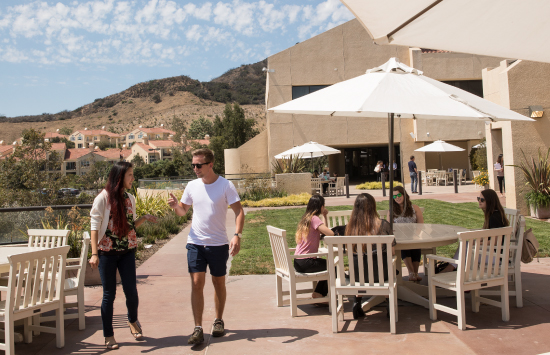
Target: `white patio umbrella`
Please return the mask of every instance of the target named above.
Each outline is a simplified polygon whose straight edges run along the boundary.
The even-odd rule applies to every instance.
[[[464,149],[460,147],[444,142],[446,141],[441,140],[437,140],[432,143],[420,148],[419,148],[414,151],[427,152],[437,152],[439,153],[439,157],[440,167],[442,170],[441,153],[442,152],[453,152],[464,151]]]
[[[542,62],[550,62],[550,44],[548,37],[550,26],[548,19],[550,12],[550,2],[537,0],[368,0],[341,0],[363,25],[376,44],[392,44],[500,57],[523,59]]]
[[[366,117],[388,117],[389,133],[389,158],[393,157],[394,114],[398,114],[403,118],[427,119],[468,120],[481,120],[496,121],[501,120],[534,121],[529,118],[460,89],[424,76],[420,72],[401,63],[395,58],[391,58],[388,62],[379,67],[368,70],[366,74],[333,85],[275,107],[268,110],[277,113],[283,113]],[[390,169],[390,192],[393,188],[393,169]],[[393,208],[390,200],[390,224],[393,220]]]
[[[294,147],[275,156],[276,159],[282,159],[297,155],[301,156],[303,158],[310,159],[334,154],[338,154],[342,153],[338,150],[315,142],[311,141],[302,145]],[[313,160],[312,162],[312,169],[313,167]]]

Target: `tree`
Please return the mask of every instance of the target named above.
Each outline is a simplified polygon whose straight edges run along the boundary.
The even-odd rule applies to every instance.
[[[131,161],[134,167],[138,167],[138,168],[143,166],[144,164],[145,166],[145,162],[144,160],[138,152],[133,158]]]
[[[188,139],[204,139],[205,135],[213,136],[213,126],[212,122],[208,120],[201,116],[197,119],[193,120],[190,125],[188,133]]]
[[[172,120],[171,124],[171,128],[175,133],[172,139],[173,141],[178,143],[182,143],[182,137],[184,137],[186,133],[187,129],[184,120],[174,114]]]
[[[64,126],[65,127],[60,128],[58,133],[64,135],[71,135],[73,132],[72,128]]]
[[[67,149],[75,148],[75,143],[67,139],[67,138],[54,137],[50,139],[51,144],[52,143],[65,143]]]

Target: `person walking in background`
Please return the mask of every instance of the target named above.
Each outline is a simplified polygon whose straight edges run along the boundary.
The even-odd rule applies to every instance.
[[[191,300],[195,326],[192,334],[188,340],[188,344],[201,344],[204,340],[204,334],[202,326],[202,318],[204,307],[204,297],[203,292],[207,265],[210,271],[215,291],[215,307],[216,317],[213,324],[212,336],[217,337],[223,336],[225,332],[223,316],[226,298],[225,276],[227,272],[227,263],[229,255],[233,256],[237,255],[240,249],[240,241],[244,224],[244,211],[241,205],[239,196],[232,182],[216,174],[213,169],[214,155],[210,149],[199,149],[192,152],[192,166],[198,179],[188,182],[180,202],[171,193],[168,203],[178,216],[184,216],[192,205],[193,207],[192,223],[187,242],[187,251],[188,270],[190,274],[192,283]],[[229,242],[225,225],[228,205],[236,215],[236,229],[232,238]]]
[[[497,159],[497,163],[494,164],[494,168],[497,178],[499,185],[499,189],[501,196],[504,196],[505,189],[504,176],[504,171],[503,154],[500,154]]]
[[[409,170],[411,181],[411,193],[419,193],[417,192],[418,180],[418,172],[416,164],[414,155],[410,155],[410,160],[408,163]]]
[[[381,181],[381,175],[383,172],[383,163],[382,161],[378,161],[376,166],[375,166],[374,170],[377,174],[377,181]]]
[[[105,189],[95,198],[90,214],[91,218],[91,240],[92,256],[89,262],[92,269],[99,267],[99,271],[103,288],[103,297],[101,307],[101,315],[106,349],[118,349],[118,345],[114,337],[113,324],[113,305],[116,293],[116,272],[118,268],[126,300],[128,324],[131,332],[135,339],[140,340],[144,337],[138,318],[138,306],[139,302],[137,289],[135,255],[137,245],[136,228],[147,220],[156,224],[156,217],[148,214],[136,219],[135,197],[125,191],[131,189],[134,180],[132,164],[127,162],[117,162],[112,166]]]

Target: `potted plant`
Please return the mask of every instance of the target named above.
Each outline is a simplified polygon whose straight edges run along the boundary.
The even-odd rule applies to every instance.
[[[542,153],[539,147],[538,155],[538,159],[531,157],[530,162],[527,158],[522,149],[523,161],[518,165],[511,165],[516,168],[520,169],[523,174],[525,181],[524,191],[527,190],[524,196],[531,212],[531,216],[541,219],[546,219],[550,218],[550,163],[549,159],[550,155],[550,147],[547,151],[546,154]]]
[[[480,171],[480,175],[479,175],[472,179],[473,182],[478,185],[483,186],[486,190],[489,186],[489,177],[487,171]]]

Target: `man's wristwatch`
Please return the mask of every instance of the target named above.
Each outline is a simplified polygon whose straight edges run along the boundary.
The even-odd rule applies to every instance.
[[[242,233],[234,233],[234,236],[237,236],[239,239],[242,238]]]

